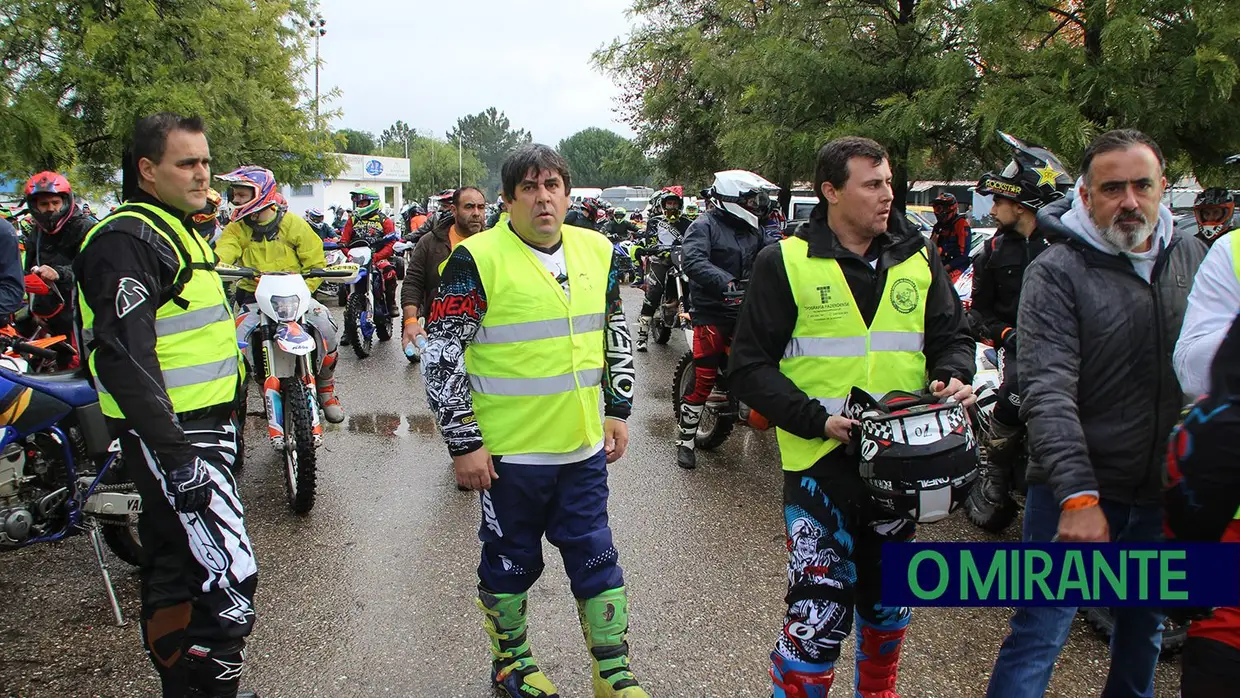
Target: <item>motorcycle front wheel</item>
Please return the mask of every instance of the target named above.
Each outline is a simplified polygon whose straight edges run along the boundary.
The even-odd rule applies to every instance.
[[[715,405],[708,402],[702,413],[695,439],[696,447],[706,450],[713,450],[722,445],[733,431],[736,420],[736,410],[729,410],[728,414],[721,414]],[[675,369],[673,384],[673,401],[675,418],[679,420],[680,406],[684,395],[694,390],[695,374],[692,351],[687,351],[682,356]]]
[[[284,452],[286,489],[290,506],[298,514],[308,513],[313,506],[316,486],[316,451],[313,440],[311,406],[311,398],[304,383],[297,376],[281,380],[281,394],[284,412],[285,448]]]
[[[362,318],[367,309],[367,299],[364,291],[358,291],[350,294],[344,314],[345,325],[344,329],[347,341],[359,359],[367,358],[371,354],[373,347],[373,335],[367,337],[362,328]]]

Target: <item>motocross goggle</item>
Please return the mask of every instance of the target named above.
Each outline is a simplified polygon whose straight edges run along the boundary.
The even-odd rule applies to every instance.
[[[743,192],[737,196],[726,195],[715,192],[714,197],[722,202],[737,204],[759,217],[767,216],[775,207],[775,203],[765,190],[758,189]]]

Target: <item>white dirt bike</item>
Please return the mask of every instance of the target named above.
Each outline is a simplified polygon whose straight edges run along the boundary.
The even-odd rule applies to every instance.
[[[347,263],[301,273],[287,272],[262,273],[254,269],[217,265],[217,270],[223,279],[257,279],[256,303],[260,321],[248,337],[237,337],[243,347],[250,374],[261,387],[270,443],[284,457],[286,491],[289,503],[294,512],[305,515],[313,507],[316,487],[316,448],[322,443],[322,424],[315,378],[323,360],[319,341],[305,317],[311,306],[311,294],[305,280],[309,278],[333,279],[345,284],[358,275],[359,266]],[[244,428],[239,430],[239,461],[244,453]]]

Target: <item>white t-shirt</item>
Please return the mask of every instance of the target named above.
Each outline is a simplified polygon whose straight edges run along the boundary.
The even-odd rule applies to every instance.
[[[567,296],[570,292],[569,288],[567,270],[564,253],[563,245],[559,244],[553,253],[549,254],[531,246],[528,247],[534,255],[560,284]]]

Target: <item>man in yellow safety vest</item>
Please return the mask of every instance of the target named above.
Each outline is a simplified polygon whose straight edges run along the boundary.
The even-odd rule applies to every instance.
[[[127,469],[143,499],[138,532],[148,560],[143,567],[141,628],[147,652],[161,678],[164,696],[237,696],[245,642],[254,622],[253,598],[257,579],[255,557],[245,526],[244,513],[230,469],[237,456],[237,426],[233,412],[245,374],[229,304],[209,245],[182,222],[205,205],[208,190],[210,154],[202,120],[161,112],[138,121],[124,163],[125,203],[87,233],[73,265],[81,302],[81,333],[102,411],[120,442]]]
[[[870,139],[848,137],[830,142],[819,151],[814,184],[820,203],[795,234],[763,250],[755,261],[731,352],[729,378],[733,395],[765,416],[776,426],[782,464],[789,557],[789,609],[771,659],[774,697],[826,696],[834,679],[834,664],[857,616],[856,693],[860,698],[894,698],[900,648],[910,617],[908,608],[883,606],[881,596],[881,543],[911,540],[915,523],[872,497],[859,470],[859,456],[846,447],[857,423],[845,408],[855,387],[879,397],[892,391],[929,392],[967,404],[973,402],[974,346],[960,303],[936,249],[893,208],[892,174],[885,149]]]
[[[526,145],[513,152],[502,167],[502,191],[510,211],[509,222],[466,238],[451,252],[427,315],[428,345],[423,356],[427,395],[453,459],[458,484],[481,491],[482,516],[478,600],[491,641],[494,686],[512,698],[550,698],[559,694],[536,664],[527,639],[527,592],[543,570],[540,539],[544,536],[561,550],[592,660],[595,698],[649,698],[629,669],[627,594],[607,518],[607,464],[622,458],[629,438],[625,421],[631,410],[634,376],[631,340],[623,311],[612,243],[597,232],[562,224],[569,205],[570,177],[566,160],[545,145]]]

